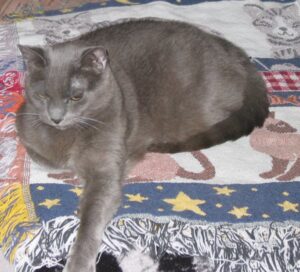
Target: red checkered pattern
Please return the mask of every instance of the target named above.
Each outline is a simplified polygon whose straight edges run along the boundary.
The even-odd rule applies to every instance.
[[[268,92],[281,92],[296,91],[300,91],[300,72],[286,71],[265,71],[267,72],[262,72],[262,75],[265,81],[267,86]]]

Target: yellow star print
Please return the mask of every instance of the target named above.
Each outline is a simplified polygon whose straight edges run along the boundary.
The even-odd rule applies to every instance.
[[[226,187],[213,187],[214,190],[216,190],[217,195],[222,195],[231,196],[232,193],[237,191],[229,188],[227,187],[229,186],[224,186]]]
[[[243,218],[242,217],[250,216],[252,215],[248,213],[248,207],[242,207],[240,208],[233,206],[233,209],[228,212],[229,213],[235,216],[239,219]]]
[[[44,187],[42,186],[38,186],[36,189],[40,191],[44,190]]]
[[[281,203],[278,203],[278,206],[282,207],[284,212],[291,211],[295,212],[299,212],[298,208],[299,204],[297,203],[293,203],[289,201],[285,201]]]
[[[127,198],[128,196],[128,201],[135,202],[137,202],[141,203],[145,200],[147,200],[150,198],[142,196],[139,194],[126,194]]]
[[[267,214],[265,213],[261,215],[263,216],[262,217],[266,219],[271,217]]]
[[[76,187],[75,188],[68,190],[76,194],[78,197],[82,194],[83,190],[82,188]]]
[[[164,199],[163,201],[169,204],[173,205],[172,211],[177,211],[179,212],[188,210],[193,212],[202,216],[204,216],[207,214],[197,206],[206,203],[206,201],[205,200],[197,199],[192,199],[187,195],[183,192],[179,192],[175,199]]]
[[[60,199],[45,199],[45,201],[40,203],[39,202],[39,206],[44,206],[48,208],[49,209],[50,209],[54,206],[56,206],[60,205]]]
[[[220,208],[224,206],[220,203],[217,203],[215,206],[218,208]]]

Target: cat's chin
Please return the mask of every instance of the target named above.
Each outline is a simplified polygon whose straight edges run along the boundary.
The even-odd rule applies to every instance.
[[[71,128],[71,126],[67,125],[55,125],[46,123],[47,125],[55,129],[62,131],[66,130]]]
[[[54,126],[54,128],[55,128],[62,131],[69,129],[70,129],[70,126]]]

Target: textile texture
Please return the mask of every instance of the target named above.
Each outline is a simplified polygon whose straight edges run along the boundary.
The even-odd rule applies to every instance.
[[[24,65],[17,44],[40,46],[49,45],[72,39],[82,34],[107,25],[114,21],[127,18],[154,17],[179,20],[191,23],[216,35],[224,37],[243,48],[257,67],[265,81],[271,106],[271,112],[263,127],[255,130],[250,136],[203,150],[174,154],[147,154],[144,160],[135,167],[124,182],[123,199],[120,209],[107,227],[99,253],[97,270],[110,272],[117,271],[192,271],[293,272],[300,271],[300,182],[300,8],[298,2],[282,0],[278,1],[262,1],[254,0],[232,1],[173,0],[167,1],[134,0],[72,1],[31,1],[31,6],[20,0],[6,3],[2,8],[2,17],[0,27],[0,248],[7,259],[14,264],[17,272],[50,271],[61,271],[78,230],[77,206],[82,190],[75,175],[69,172],[44,169],[32,161],[19,141],[14,124],[17,110],[24,100]]]

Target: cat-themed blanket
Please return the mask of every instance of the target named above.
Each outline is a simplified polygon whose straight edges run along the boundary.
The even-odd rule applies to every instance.
[[[50,271],[61,271],[78,228],[77,206],[82,190],[76,177],[72,173],[45,169],[32,161],[19,141],[14,124],[17,110],[24,100],[24,64],[16,44],[40,46],[55,44],[108,25],[115,21],[131,18],[153,17],[186,21],[214,34],[224,37],[241,47],[246,51],[266,82],[268,94],[271,105],[270,114],[262,128],[255,129],[250,136],[203,150],[186,153],[170,154],[147,154],[144,160],[135,167],[124,182],[123,202],[113,220],[107,227],[99,253],[98,271],[132,271],[194,271],[293,272],[300,271],[300,195],[300,57],[300,5],[294,1],[222,1],[180,0],[161,1],[141,0],[106,0],[80,4],[71,8],[45,10],[41,9],[22,10],[6,15],[1,19],[0,32],[0,249],[15,266],[17,272]]]

